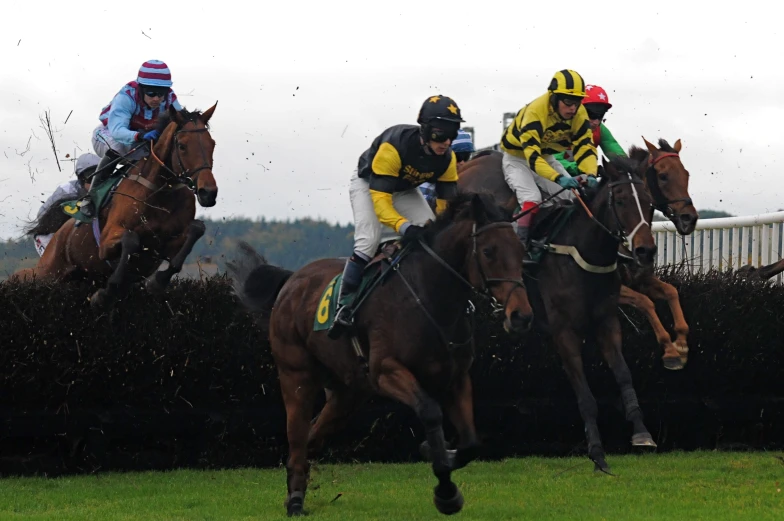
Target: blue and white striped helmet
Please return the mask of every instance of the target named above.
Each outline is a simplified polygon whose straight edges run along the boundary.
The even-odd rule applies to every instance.
[[[460,129],[456,138],[452,141],[451,148],[454,152],[474,152],[475,150],[470,134]]]

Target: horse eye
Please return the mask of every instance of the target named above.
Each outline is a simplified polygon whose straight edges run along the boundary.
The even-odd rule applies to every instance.
[[[493,253],[491,248],[484,248],[482,251],[483,254],[488,258],[492,256],[492,252]]]
[[[179,150],[183,151],[187,150],[186,149],[185,145],[181,144],[178,145]]]
[[[658,176],[659,180],[662,181],[666,182],[668,179],[668,175],[665,171],[665,173],[660,173]]]

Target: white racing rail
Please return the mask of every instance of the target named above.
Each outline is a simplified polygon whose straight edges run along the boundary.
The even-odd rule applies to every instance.
[[[693,273],[704,273],[711,269],[723,271],[736,270],[745,265],[760,267],[782,259],[782,239],[784,235],[784,211],[748,216],[706,219],[699,220],[692,235],[683,237],[678,234],[674,225],[669,221],[654,221],[652,228],[658,248],[657,266],[686,263]],[[781,274],[772,279],[777,283],[783,283]]]

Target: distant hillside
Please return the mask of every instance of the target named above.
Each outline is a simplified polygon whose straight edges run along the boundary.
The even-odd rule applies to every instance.
[[[317,258],[348,256],[353,252],[353,225],[336,225],[310,219],[302,219],[287,221],[276,221],[241,219],[226,219],[214,220],[204,219],[208,230],[197,244],[188,259],[189,263],[183,270],[185,274],[195,275],[199,273],[198,260],[203,271],[212,272],[225,269],[225,261],[234,257],[238,240],[245,240],[267,258],[269,262],[290,269],[296,269]],[[18,269],[34,265],[39,260],[31,240],[25,239],[18,241],[0,242],[0,281]]]
[[[204,237],[198,242],[189,258],[189,262],[184,268],[182,276],[198,276],[200,271],[208,274],[225,271],[225,261],[234,257],[238,240],[244,240],[266,256],[269,262],[290,269],[296,269],[318,258],[349,256],[353,247],[353,225],[335,225],[310,219],[280,221],[262,220],[234,219],[205,220],[207,231]],[[34,266],[38,257],[30,240],[25,239],[20,241],[0,242],[0,281],[19,268]],[[700,210],[700,219],[732,216],[727,212],[712,210]],[[664,220],[658,213],[655,220]]]

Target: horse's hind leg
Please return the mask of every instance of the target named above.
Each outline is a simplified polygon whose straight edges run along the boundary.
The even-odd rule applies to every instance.
[[[553,325],[553,339],[557,347],[565,371],[576,396],[580,413],[585,425],[585,430],[588,447],[589,458],[595,463],[595,470],[608,471],[609,467],[606,461],[606,455],[602,444],[597,422],[598,410],[597,402],[591,392],[585,376],[581,354],[582,340],[572,328]]]
[[[652,276],[647,285],[647,295],[655,300],[665,300],[668,302],[672,315],[674,323],[674,331],[676,335],[675,342],[675,346],[679,353],[683,366],[687,363],[689,350],[687,342],[687,338],[689,331],[689,327],[686,322],[681,306],[677,290],[671,285],[662,281]]]
[[[386,358],[380,362],[378,374],[374,374],[380,392],[409,406],[413,409],[424,426],[433,459],[432,466],[433,472],[439,482],[434,491],[434,502],[439,512],[449,515],[459,512],[462,508],[464,500],[462,495],[457,487],[451,480],[451,474],[452,470],[447,452],[443,429],[443,415],[440,405],[423,390],[412,373],[401,364],[392,358]]]
[[[289,516],[304,515],[304,501],[309,475],[310,465],[307,458],[307,446],[314,399],[319,388],[306,362],[302,364],[279,366],[279,377],[287,418],[287,434],[289,445],[289,457],[286,465],[287,471],[287,496],[285,504]],[[300,346],[283,346],[282,350],[300,350],[304,352]]]
[[[130,257],[139,251],[141,247],[140,239],[137,233],[127,229],[122,236],[121,241],[121,249],[120,260],[117,267],[108,280],[107,286],[96,291],[91,298],[91,306],[95,309],[100,309],[111,303],[119,296],[125,293],[129,289],[128,278],[128,272]],[[105,254],[100,258],[108,258]]]
[[[182,245],[175,255],[171,258],[169,265],[165,270],[157,271],[147,278],[145,283],[147,291],[154,293],[159,293],[163,292],[170,282],[173,276],[180,272],[188,255],[190,254],[195,244],[204,234],[206,230],[205,224],[199,220],[195,220],[189,225],[187,235]]]
[[[680,354],[673,343],[670,335],[664,327],[656,313],[654,303],[646,296],[633,290],[626,286],[621,286],[619,304],[624,305],[630,305],[642,311],[646,316],[653,329],[657,339],[664,352],[662,359],[664,367],[671,370],[680,370],[684,367],[681,361]]]
[[[342,386],[331,390],[324,406],[310,429],[308,444],[308,451],[311,456],[322,450],[325,438],[342,428],[345,421],[358,407],[368,399],[371,393],[354,388]]]
[[[597,325],[596,332],[596,338],[605,359],[613,373],[620,389],[626,417],[633,425],[632,446],[657,447],[643,422],[643,415],[637,399],[636,393],[633,387],[631,373],[622,354],[622,335],[617,316],[613,316],[602,324]]]

